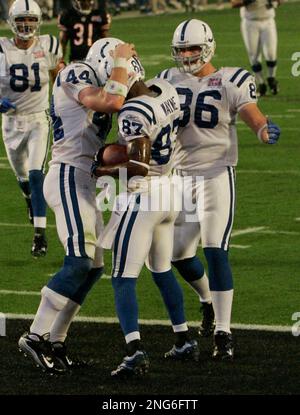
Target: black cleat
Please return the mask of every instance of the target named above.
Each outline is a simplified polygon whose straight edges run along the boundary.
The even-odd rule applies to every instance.
[[[47,340],[48,334],[43,336],[33,333],[24,333],[20,338],[18,342],[19,350],[23,353],[25,357],[28,356],[32,357],[37,366],[43,369],[43,371],[51,373],[61,373],[65,370],[58,366],[53,357],[50,342]]]
[[[200,352],[199,351],[198,344],[196,340],[190,340],[185,342],[185,343],[182,347],[178,347],[174,344],[171,350],[165,353],[164,357],[167,359],[180,360],[190,360],[199,361]]]
[[[258,86],[258,96],[261,97],[266,95],[267,89],[267,85],[264,83],[260,84]]]
[[[54,355],[57,362],[58,361],[61,366],[64,370],[69,370],[90,366],[92,365],[92,360],[87,361],[82,359],[76,358],[70,358],[67,353],[67,349],[65,343],[66,342],[62,342],[58,341],[56,342],[52,342],[51,344],[53,357]]]
[[[277,94],[279,90],[278,85],[278,81],[273,77],[269,77],[268,79],[267,77],[268,85],[273,95],[276,95]]]
[[[31,251],[32,256],[36,258],[45,256],[47,252],[47,241],[45,235],[35,233],[32,246]]]
[[[140,376],[144,375],[148,372],[150,363],[146,351],[137,350],[132,356],[125,356],[122,362],[116,369],[111,372],[111,376],[113,377],[130,376],[135,375]]]
[[[31,198],[30,197],[26,197],[25,199],[27,207],[27,213],[29,221],[33,226],[34,221],[33,216],[33,211],[31,202]]]
[[[227,332],[221,331],[219,331],[215,333],[214,338],[214,348],[212,357],[216,360],[232,360],[234,355],[234,351],[232,334]]]
[[[202,310],[203,318],[201,324],[198,331],[199,335],[203,337],[209,337],[213,334],[215,326],[215,317],[213,308],[212,303],[202,303],[201,312]]]

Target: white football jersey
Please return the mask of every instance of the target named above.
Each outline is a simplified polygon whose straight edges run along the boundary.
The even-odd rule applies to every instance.
[[[111,127],[111,115],[98,113],[83,106],[78,100],[78,95],[81,90],[91,86],[98,87],[99,83],[95,71],[87,64],[78,62],[69,65],[60,72],[56,79],[53,89],[50,111],[53,127],[53,134],[52,159],[49,164],[64,163],[81,169],[89,173],[95,153],[104,145],[105,139]]]
[[[181,105],[181,116],[174,158],[174,167],[181,170],[203,171],[226,166],[233,166],[237,164],[238,156],[236,122],[237,113],[244,105],[257,102],[255,82],[253,76],[247,71],[241,68],[227,67],[219,70],[201,79],[188,73],[182,73],[176,68],[162,71],[158,76],[167,80],[175,86],[179,96]]]
[[[119,143],[125,143],[140,137],[148,137],[151,142],[151,152],[149,174],[145,177],[167,175],[171,172],[172,164],[172,158],[175,145],[179,122],[180,110],[179,98],[175,88],[169,83],[162,79],[153,79],[146,82],[147,87],[159,94],[157,96],[153,96],[144,95],[128,100],[123,106],[118,115]]]
[[[55,68],[62,55],[61,49],[57,38],[51,35],[42,35],[36,37],[31,47],[25,50],[16,47],[13,39],[4,38],[0,38],[0,96],[9,98],[11,102],[16,105],[16,114],[30,114],[45,111],[48,107],[49,81],[49,71]]]
[[[275,17],[275,10],[273,6],[273,2],[270,0],[256,0],[255,2],[243,7],[241,7],[240,12],[240,14],[241,18],[245,18],[251,20],[262,20]]]

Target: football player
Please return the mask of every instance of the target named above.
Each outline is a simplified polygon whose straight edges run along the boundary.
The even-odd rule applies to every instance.
[[[48,108],[49,72],[53,79],[60,65],[61,51],[58,40],[51,35],[39,35],[38,31],[41,23],[41,9],[34,0],[16,0],[12,5],[9,11],[9,23],[15,38],[0,38],[0,111],[2,115],[2,134],[9,162],[15,174],[26,201],[28,209],[29,218],[34,227],[34,237],[31,252],[34,257],[45,256],[47,249],[47,243],[45,235],[46,221],[46,205],[43,194],[44,171],[49,145],[49,121],[47,112]]]
[[[275,18],[275,9],[281,2],[281,0],[231,0],[232,7],[236,8],[240,8],[241,24],[241,31],[242,35],[253,71],[258,85],[258,92],[261,97],[267,94],[267,87],[263,73],[262,60],[262,54],[266,62],[268,72],[267,81],[269,87],[272,94],[276,95],[278,92],[278,81],[276,80],[277,60],[277,32]]]
[[[118,178],[120,169],[126,169],[129,180],[127,185],[128,193],[121,193],[118,201],[128,200],[125,208],[118,208],[113,212],[102,239],[102,246],[109,249],[113,248],[113,260],[112,283],[114,289],[116,310],[127,346],[127,355],[111,375],[117,377],[126,374],[143,374],[148,371],[149,361],[147,354],[142,346],[138,322],[138,308],[136,294],[137,279],[145,261],[160,291],[168,312],[176,338],[175,346],[164,356],[169,359],[191,359],[198,360],[199,354],[197,342],[190,339],[184,313],[182,291],[171,269],[174,223],[177,213],[173,205],[172,192],[173,188],[169,178],[171,171],[172,157],[178,126],[180,111],[179,99],[176,90],[166,81],[156,79],[143,83],[144,73],[140,60],[133,58],[131,64],[131,72],[136,74],[132,79],[126,101],[118,115],[119,143],[128,146],[129,161],[115,166],[101,166],[93,165],[93,173],[97,176],[113,175]],[[108,72],[111,65],[110,50],[115,43],[111,42],[104,50],[102,63]],[[100,49],[101,44],[94,44]]]
[[[195,19],[183,21],[177,28],[173,34],[172,47],[173,57],[178,67],[164,70],[159,76],[175,86],[180,98],[182,114],[175,153],[174,168],[177,179],[182,181],[185,191],[196,199],[198,208],[193,212],[186,209],[180,212],[175,224],[173,263],[183,277],[198,293],[201,298],[208,301],[211,297],[216,320],[213,357],[223,359],[233,359],[233,344],[230,326],[233,291],[233,280],[228,256],[229,242],[234,217],[235,201],[235,168],[238,157],[237,136],[235,123],[238,114],[264,144],[275,144],[280,137],[280,129],[263,115],[257,106],[256,88],[254,79],[249,72],[241,68],[233,67],[215,68],[211,62],[215,52],[215,41],[211,29],[205,22]],[[200,238],[208,266],[210,295],[203,266],[196,255]],[[197,180],[197,176],[203,177],[204,182]],[[195,217],[191,220],[192,213]]]
[[[99,66],[99,62],[101,50],[97,50],[97,59],[84,62],[71,64],[59,72],[54,85],[51,106],[51,115],[54,132],[54,140],[49,171],[45,179],[44,190],[46,201],[55,214],[58,235],[65,251],[64,261],[62,267],[41,290],[41,301],[29,333],[25,333],[19,340],[19,347],[25,354],[30,355],[41,368],[47,371],[63,371],[74,366],[75,362],[67,356],[65,341],[70,324],[92,286],[101,276],[103,268],[102,249],[96,247],[96,240],[99,235],[102,224],[101,216],[96,215],[96,180],[90,176],[90,169],[95,154],[104,142],[111,125],[111,118],[109,114],[120,110],[128,91],[127,84],[127,59],[136,54],[133,44],[121,44],[115,50],[111,77],[106,86],[101,82],[102,76]]]
[[[72,5],[71,9],[65,10],[58,16],[58,26],[60,30],[60,41],[62,46],[64,59],[66,59],[67,45],[69,42],[70,46],[70,50],[69,61],[77,61],[84,60],[87,54],[89,49],[95,41],[101,38],[107,37],[111,22],[111,16],[107,13],[104,2],[98,2],[102,5],[95,10],[93,10],[94,0],[72,0]]]

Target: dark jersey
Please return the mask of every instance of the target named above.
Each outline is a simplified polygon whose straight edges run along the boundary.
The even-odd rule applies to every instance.
[[[72,8],[68,10],[64,10],[58,18],[58,26],[60,30],[67,32],[67,35],[70,42],[70,61],[79,60],[84,60],[87,54],[89,49],[95,41],[103,37],[103,32],[109,28],[110,24],[110,16],[105,9],[100,9],[94,10],[88,15],[83,15]]]

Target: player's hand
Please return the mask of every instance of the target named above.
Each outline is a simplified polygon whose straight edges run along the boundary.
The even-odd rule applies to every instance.
[[[267,144],[276,144],[280,137],[281,131],[279,127],[269,119],[267,121],[267,127],[268,139]]]
[[[137,53],[135,49],[135,45],[131,43],[123,43],[125,44],[120,44],[116,46],[114,53],[114,58],[124,58],[128,60],[129,59],[132,57],[137,55]]]
[[[9,100],[8,98],[4,97],[0,99],[0,113],[5,113],[9,111],[11,109],[16,109],[16,105]]]
[[[103,147],[99,149],[98,153],[95,154],[93,164],[92,162],[91,171],[91,176],[94,177],[94,176],[97,177],[96,172],[97,168],[102,166],[101,159],[102,161],[102,154],[104,150],[105,146],[103,146]]]

